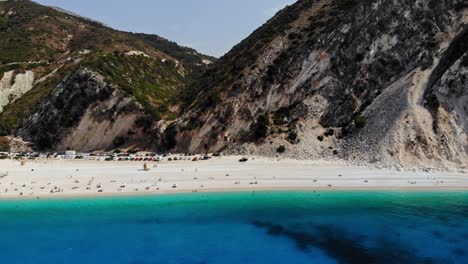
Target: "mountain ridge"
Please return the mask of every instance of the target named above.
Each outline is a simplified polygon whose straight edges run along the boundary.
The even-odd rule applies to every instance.
[[[158,37],[160,46],[169,45],[164,52],[148,41],[131,33],[115,30],[96,22],[26,0],[0,2],[0,75],[2,95],[0,99],[0,136],[19,135],[41,149],[55,148],[62,149],[72,148],[94,150],[91,146],[68,139],[86,115],[86,111],[63,111],[63,115],[59,119],[69,120],[60,126],[48,118],[48,112],[41,111],[53,98],[53,93],[67,82],[68,78],[80,75],[83,69],[94,72],[89,82],[112,86],[113,91],[121,90],[125,93],[119,95],[122,100],[131,100],[141,108],[133,123],[129,122],[117,128],[113,122],[106,125],[109,134],[99,134],[107,144],[99,144],[100,149],[114,148],[113,138],[124,138],[128,147],[146,147],[152,135],[140,134],[141,127],[137,123],[154,123],[175,118],[179,111],[175,99],[188,83],[206,67],[200,64],[207,58],[215,59],[197,52],[191,54],[190,59],[173,57],[165,52],[173,52],[187,49],[165,39]],[[66,108],[75,109],[74,102],[86,99],[88,94],[94,94],[93,89],[101,89],[101,87],[90,85],[81,85],[81,94],[65,93],[56,103]],[[90,131],[97,127],[101,127],[104,121],[88,120]],[[55,127],[57,131],[49,131],[47,127]],[[67,147],[65,141],[75,142]],[[112,106],[118,108],[118,101]],[[144,130],[150,129],[144,124]],[[31,122],[37,126],[31,127]],[[92,139],[97,136],[89,135]],[[41,134],[40,138],[35,134]]]

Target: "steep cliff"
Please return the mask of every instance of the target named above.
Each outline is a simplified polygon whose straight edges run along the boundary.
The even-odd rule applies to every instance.
[[[232,151],[274,155],[280,146],[286,146],[286,155],[302,158],[341,158],[360,161],[393,164],[431,166],[468,166],[468,146],[466,134],[466,61],[463,56],[467,51],[466,31],[468,19],[467,1],[458,0],[437,1],[433,0],[404,1],[376,0],[302,0],[283,10],[217,62],[191,89],[188,97],[197,97],[196,102],[186,99],[187,114],[172,126],[179,149],[193,151]]]
[[[37,147],[41,149],[78,149],[86,151],[109,148],[118,136],[127,135],[127,132],[136,129],[136,119],[144,115],[143,107],[133,98],[105,81],[104,77],[86,68],[82,68],[70,76],[55,88],[52,93],[39,104],[30,118],[25,120],[15,133],[30,142],[36,142]]]

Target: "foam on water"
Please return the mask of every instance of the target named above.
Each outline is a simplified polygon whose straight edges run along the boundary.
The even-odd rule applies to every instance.
[[[246,193],[187,194],[147,197],[125,197],[92,199],[0,201],[0,263],[268,263],[468,263],[468,193],[456,192],[437,192],[433,193],[411,192],[258,192]]]

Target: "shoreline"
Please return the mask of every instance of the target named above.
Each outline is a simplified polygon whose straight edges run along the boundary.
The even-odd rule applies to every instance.
[[[207,189],[196,192],[186,191],[181,190],[170,192],[140,192],[110,193],[73,195],[61,194],[53,196],[54,195],[35,196],[0,198],[0,202],[33,201],[40,200],[44,201],[51,200],[61,200],[65,201],[70,200],[93,199],[125,198],[171,196],[187,194],[217,194],[240,193],[246,193],[285,192],[315,192],[319,193],[330,192],[366,192],[415,193],[453,193],[468,192],[468,188],[451,187],[447,188],[416,187],[412,188],[388,188],[380,187],[374,188],[370,187],[342,188],[283,188],[279,187],[275,189],[268,188],[244,189]]]
[[[143,193],[139,192],[115,193],[107,193],[96,195],[57,195],[30,197],[16,197],[0,198],[0,202],[12,202],[35,201],[63,201],[86,200],[122,198],[127,198],[162,197],[182,195],[213,194],[221,194],[264,193],[298,192],[306,192],[327,193],[340,192],[347,193],[358,192],[381,193],[468,193],[468,188],[458,188],[409,188],[405,189],[389,188],[337,188],[332,189],[320,188],[309,189],[305,188],[287,189],[280,188],[274,189],[232,189],[204,190],[197,192],[182,191],[166,192],[155,192]]]
[[[218,157],[207,161],[176,161],[148,162],[149,171],[143,171],[143,162],[109,161],[57,160],[41,159],[27,162],[23,167],[18,161],[8,160],[0,161],[0,171],[9,173],[7,177],[0,179],[0,200],[90,198],[137,196],[150,196],[192,193],[213,193],[269,191],[468,191],[468,175],[464,173],[407,171],[351,166],[341,162],[319,161],[281,160],[262,157],[249,157],[249,162],[239,164],[237,156]]]

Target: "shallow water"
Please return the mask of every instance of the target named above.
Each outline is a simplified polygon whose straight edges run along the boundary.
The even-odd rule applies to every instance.
[[[458,192],[317,192],[258,192],[250,193],[185,194],[148,197],[126,197],[93,199],[0,201],[0,263],[126,263],[130,264],[149,263],[361,263],[468,263],[468,193]]]

